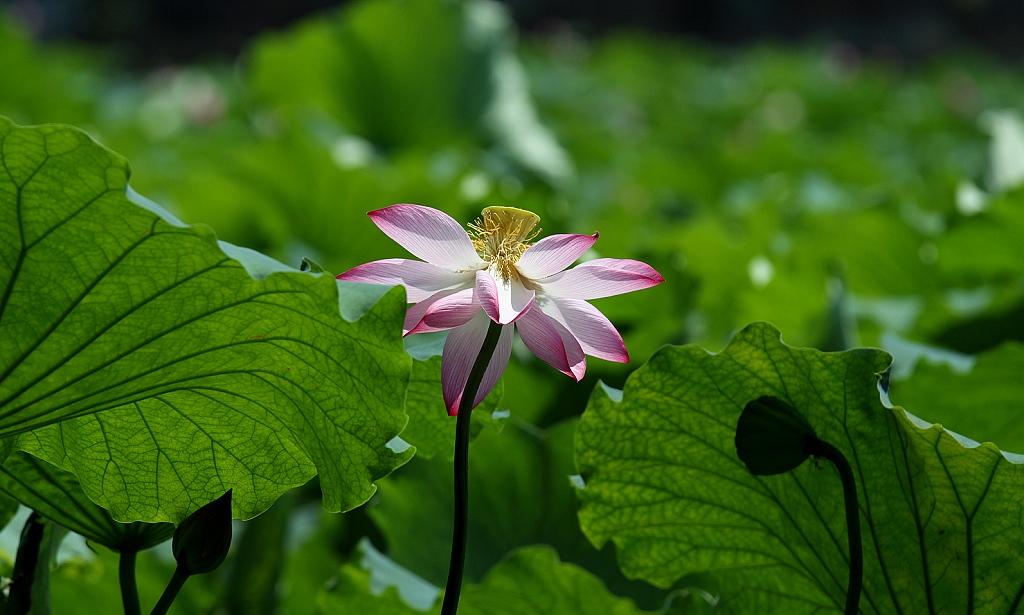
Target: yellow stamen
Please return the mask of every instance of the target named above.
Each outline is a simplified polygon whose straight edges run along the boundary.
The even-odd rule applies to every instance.
[[[493,272],[505,282],[519,277],[515,265],[540,230],[535,228],[540,219],[535,213],[517,208],[500,206],[492,206],[484,209],[480,218],[468,225],[474,248],[483,260],[488,262]]]

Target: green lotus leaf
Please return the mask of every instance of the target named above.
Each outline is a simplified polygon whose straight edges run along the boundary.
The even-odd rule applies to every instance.
[[[339,313],[339,287],[330,275],[298,272],[258,253],[218,241],[207,228],[186,226],[130,189],[128,163],[74,128],[59,126],[20,128],[0,119],[0,351],[0,434],[13,444],[76,475],[88,497],[122,521],[177,521],[232,488],[234,516],[251,517],[266,509],[280,494],[319,473],[327,510],[346,510],[365,502],[375,490],[373,482],[407,460],[412,451],[396,452],[386,446],[405,426],[403,406],[410,361],[399,336],[405,304],[402,290],[389,291],[369,312],[349,323]]]
[[[151,524],[145,523],[120,523],[114,520],[106,510],[98,506],[88,499],[75,476],[33,456],[19,451],[8,457],[0,468],[0,490],[21,504],[32,509],[45,518],[98,543],[117,551],[127,548],[133,550],[146,549],[169,539],[174,531],[173,525],[166,523]]]
[[[1019,612],[1024,596],[1024,545],[1023,458],[1002,452],[995,445],[970,442],[882,402],[878,386],[892,359],[874,348],[828,353],[785,346],[773,326],[758,322],[743,329],[723,352],[714,355],[696,346],[666,347],[628,379],[619,402],[599,390],[592,397],[577,434],[576,459],[584,481],[580,519],[584,532],[597,545],[615,541],[624,573],[665,587],[693,571],[710,571],[721,584],[720,613],[830,613],[843,611],[848,575],[848,547],[841,483],[832,464],[805,463],[789,473],[754,477],[737,456],[734,440],[738,418],[746,403],[768,395],[788,403],[805,417],[820,439],[835,445],[850,461],[857,481],[865,562],[861,613]]]

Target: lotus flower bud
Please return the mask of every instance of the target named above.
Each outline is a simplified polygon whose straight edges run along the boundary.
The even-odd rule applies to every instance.
[[[818,439],[814,430],[808,422],[792,405],[775,397],[763,396],[746,405],[739,418],[735,440],[738,455],[753,475],[773,475],[787,472],[801,465],[811,454]]]
[[[232,535],[231,489],[224,495],[200,508],[181,523],[174,532],[172,543],[172,551],[178,566],[184,573],[189,575],[206,573],[214,570],[222,564],[228,552]]]

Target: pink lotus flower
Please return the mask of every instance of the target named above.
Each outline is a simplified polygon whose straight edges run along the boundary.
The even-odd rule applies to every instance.
[[[400,203],[367,214],[382,231],[421,260],[387,259],[366,263],[338,276],[340,280],[405,287],[410,306],[405,320],[404,335],[452,329],[442,350],[442,389],[449,414],[455,416],[473,364],[483,344],[490,320],[504,326],[474,402],[474,408],[492,389],[508,363],[515,327],[530,352],[578,382],[586,370],[585,354],[625,364],[630,359],[621,337],[609,320],[587,301],[655,286],[665,280],[651,266],[635,260],[600,258],[565,270],[593,245],[599,235],[558,234],[533,242],[539,217],[532,212],[509,207],[487,207],[468,233],[450,216],[434,208]]]

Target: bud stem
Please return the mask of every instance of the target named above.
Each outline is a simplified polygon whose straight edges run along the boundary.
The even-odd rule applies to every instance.
[[[150,615],[165,615],[179,592],[183,586],[189,575],[182,570],[181,566],[176,566],[175,570],[168,584],[156,605],[152,610]]]
[[[470,431],[470,419],[475,399],[487,367],[499,340],[502,328],[497,322],[491,321],[480,351],[471,371],[460,401],[457,416],[454,466],[454,523],[450,566],[440,615],[454,615],[457,611],[462,585],[465,563],[468,523],[468,462]]]
[[[844,498],[847,521],[849,549],[849,577],[847,597],[845,608],[845,615],[858,615],[863,579],[863,558],[859,511],[855,479],[851,466],[841,451],[831,444],[814,437],[808,444],[807,452],[832,462],[839,472],[844,491]]]

